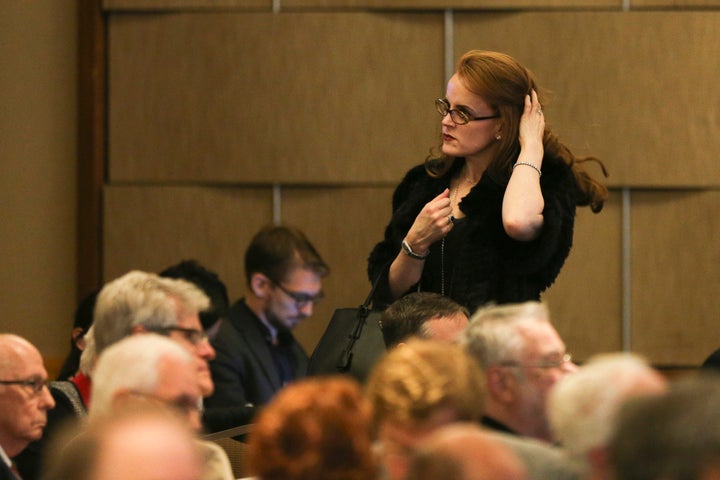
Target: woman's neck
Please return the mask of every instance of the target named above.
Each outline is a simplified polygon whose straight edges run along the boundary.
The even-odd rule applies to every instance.
[[[474,185],[478,183],[482,177],[490,162],[480,158],[473,159],[467,158],[465,160],[465,164],[460,171],[460,177],[461,181]]]

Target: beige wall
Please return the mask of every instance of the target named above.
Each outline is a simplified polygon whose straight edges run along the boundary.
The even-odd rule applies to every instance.
[[[74,0],[3,0],[0,12],[0,206],[0,251],[2,255],[0,274],[0,331],[21,334],[37,345],[52,367],[66,352],[76,295],[75,251],[76,163],[76,10]]]

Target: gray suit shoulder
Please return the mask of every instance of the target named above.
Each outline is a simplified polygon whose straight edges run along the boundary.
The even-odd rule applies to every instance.
[[[487,431],[487,434],[497,439],[516,453],[526,466],[530,479],[535,480],[579,480],[582,476],[580,467],[568,457],[563,449],[548,444],[539,440],[526,437],[521,437],[501,432]]]

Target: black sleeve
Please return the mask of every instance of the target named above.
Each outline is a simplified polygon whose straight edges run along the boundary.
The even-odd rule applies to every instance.
[[[541,186],[544,200],[543,225],[539,236],[531,242],[516,241],[503,232],[506,238],[501,243],[502,247],[501,252],[506,273],[511,276],[530,278],[542,291],[550,286],[558,275],[569,253],[572,246],[576,205],[576,187],[573,173],[569,167],[561,162],[549,163],[548,168],[544,165]]]
[[[371,283],[380,278],[379,282],[373,298],[373,307],[378,308],[384,308],[395,300],[390,293],[388,274],[390,265],[397,256],[401,248],[401,242],[409,230],[423,206],[432,198],[433,191],[428,183],[428,178],[423,165],[418,165],[409,171],[394,192],[392,202],[392,216],[385,230],[383,240],[376,244],[368,257],[368,277]]]

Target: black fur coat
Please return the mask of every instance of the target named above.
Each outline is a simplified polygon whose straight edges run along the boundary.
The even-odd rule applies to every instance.
[[[454,251],[445,251],[444,255],[453,255],[453,272],[445,272],[445,276],[452,279],[452,287],[446,294],[472,311],[487,302],[505,303],[539,299],[541,293],[554,282],[570,251],[572,245],[575,211],[578,195],[576,183],[570,167],[560,160],[546,155],[542,165],[541,188],[545,202],[543,227],[539,236],[531,242],[516,241],[507,235],[502,225],[501,208],[506,185],[499,184],[486,173],[462,200],[459,207],[466,215],[463,237],[456,240]],[[400,244],[424,205],[448,187],[450,178],[458,173],[464,162],[457,160],[448,173],[441,178],[431,178],[422,165],[411,168],[393,194],[393,215],[385,231],[385,238],[373,248],[368,261],[368,274],[371,281],[382,275],[373,299],[373,306],[383,308],[393,301],[389,291],[386,268],[400,252]],[[441,242],[437,242],[431,249],[420,282],[408,291],[422,290],[439,291],[440,264],[437,260]]]

